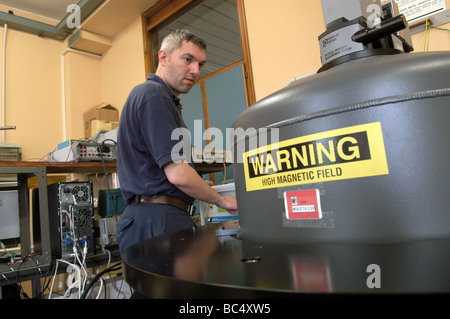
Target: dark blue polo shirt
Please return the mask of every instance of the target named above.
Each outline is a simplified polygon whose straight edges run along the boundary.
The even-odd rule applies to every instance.
[[[182,152],[178,152],[179,158],[173,158],[173,150],[180,143],[179,139],[172,140],[172,134],[175,129],[182,127],[186,127],[181,116],[181,106],[179,101],[161,78],[154,74],[150,74],[147,81],[133,88],[126,101],[121,113],[118,134],[117,170],[120,186],[124,200],[128,202],[136,195],[150,196],[159,195],[165,195],[177,197],[190,204],[195,200],[169,182],[163,170],[163,166],[171,161],[179,159],[187,159]],[[179,133],[174,135],[178,137]]]

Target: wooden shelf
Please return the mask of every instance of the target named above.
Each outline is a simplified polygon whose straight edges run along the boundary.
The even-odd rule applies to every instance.
[[[49,162],[27,161],[9,161],[1,162],[0,160],[0,168],[10,168],[15,170],[27,167],[31,168],[36,167],[42,167],[46,169],[47,173],[97,173],[95,172],[103,173],[105,169],[109,173],[116,172],[117,166],[115,162],[109,162],[105,163],[97,162],[72,162],[68,163],[60,162]]]

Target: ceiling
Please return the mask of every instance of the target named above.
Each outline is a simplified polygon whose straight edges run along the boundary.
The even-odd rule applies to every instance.
[[[84,30],[110,38],[112,38],[123,30],[127,26],[136,19],[142,15],[142,13],[146,11],[157,3],[159,0],[106,0],[95,14],[87,18],[82,27]]]
[[[47,18],[56,22],[56,24],[64,18],[67,14],[66,9],[69,5],[74,3],[74,0],[37,0],[1,0],[0,3],[1,4],[11,8],[12,10],[16,9],[30,13]]]
[[[67,7],[71,4],[77,3],[81,8],[82,20],[82,29],[94,33],[111,38],[116,35],[145,11],[155,4],[158,0],[56,0],[0,0],[0,24],[9,23],[11,27],[38,34],[52,37],[52,32],[59,32],[65,23],[66,18],[70,12],[67,12]],[[60,40],[65,39],[73,30],[61,31],[62,37],[58,35],[53,37]],[[14,12],[13,16],[7,14],[9,10]],[[39,30],[32,30],[42,28],[44,32],[39,33]]]
[[[34,0],[0,0],[0,24],[8,23],[10,27],[60,40],[64,40],[76,30],[67,28],[68,15],[72,12],[67,12],[67,8],[70,4],[77,3],[81,8],[82,30],[103,36],[112,39],[133,21],[158,2],[158,0]],[[222,68],[242,59],[239,24],[237,15],[236,0],[206,0],[157,33],[160,40],[172,30],[179,28],[185,28],[191,30],[206,41],[208,45],[207,52],[207,63],[201,75],[203,76]],[[15,14],[9,14],[10,9]]]

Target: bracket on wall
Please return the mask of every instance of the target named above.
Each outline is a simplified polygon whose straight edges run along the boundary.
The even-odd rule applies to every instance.
[[[3,25],[7,24],[11,28],[38,35],[38,36],[51,38],[63,41],[68,35],[72,33],[73,29],[68,27],[67,22],[70,12],[55,26],[14,15],[13,13],[0,12],[0,24]],[[80,0],[77,4],[80,8],[80,18],[82,22],[85,19],[98,7],[105,1],[103,0]]]

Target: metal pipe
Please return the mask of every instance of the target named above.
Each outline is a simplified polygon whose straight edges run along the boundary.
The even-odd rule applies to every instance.
[[[2,124],[3,128],[5,125],[6,119],[5,121],[6,113],[6,102],[5,95],[6,87],[5,89],[6,69],[6,38],[8,25],[4,23],[4,29],[3,50],[3,54],[2,81]],[[3,130],[3,133],[2,142],[5,143],[5,133]]]

